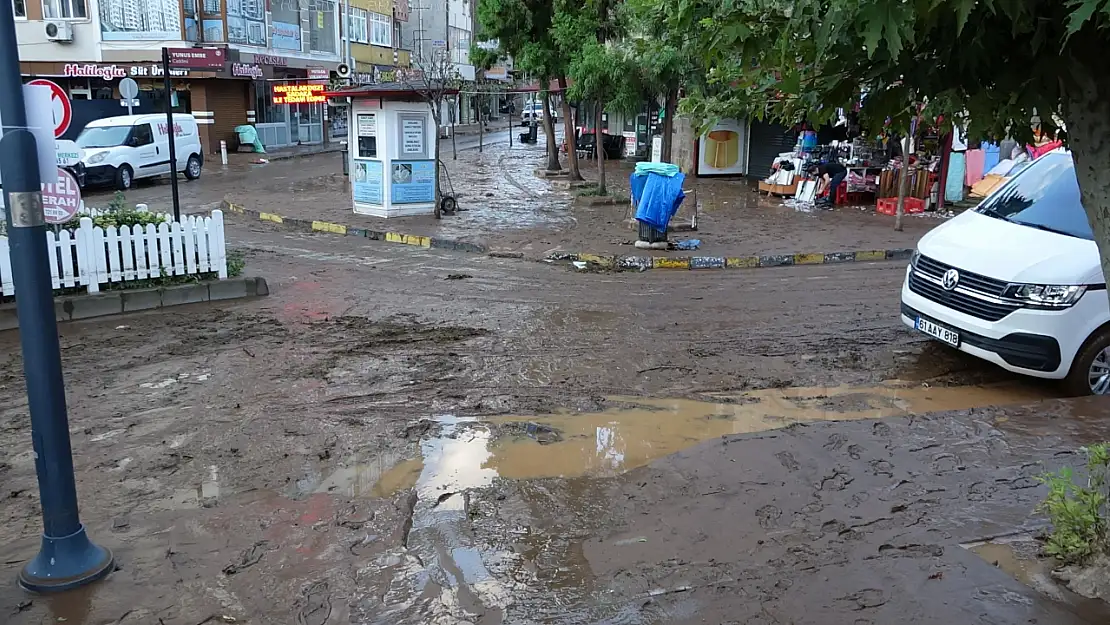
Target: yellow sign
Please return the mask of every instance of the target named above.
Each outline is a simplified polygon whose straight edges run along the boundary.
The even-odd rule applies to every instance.
[[[317,27],[323,30],[325,21],[324,20],[324,11],[317,11]]]
[[[320,84],[276,84],[272,86],[273,92],[273,104],[297,104],[324,103],[327,99],[324,94],[326,85]]]

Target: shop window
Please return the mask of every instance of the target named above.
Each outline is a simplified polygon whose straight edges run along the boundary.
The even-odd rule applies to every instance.
[[[86,0],[43,0],[43,16],[47,19],[83,19],[88,17],[86,4]]]
[[[350,23],[348,33],[349,38],[353,42],[366,44],[369,43],[368,32],[368,19],[366,10],[352,7],[350,10]]]
[[[392,47],[392,18],[388,16],[375,13],[370,13],[370,43],[380,46],[387,47]]]
[[[270,4],[272,33],[271,40],[271,48],[296,51],[301,51],[301,33],[300,6],[298,0],[271,0]]]
[[[286,122],[288,118],[289,105],[275,105],[272,100],[273,94],[269,83],[256,83],[256,104],[255,108],[257,123],[271,123]]]
[[[309,0],[308,4],[309,16],[310,51],[337,54],[336,9],[336,3],[332,0]]]
[[[14,17],[17,19],[27,19],[26,1],[24,0],[12,0]]]

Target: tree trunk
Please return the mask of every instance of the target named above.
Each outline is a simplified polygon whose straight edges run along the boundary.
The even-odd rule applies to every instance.
[[[559,151],[557,143],[555,139],[554,124],[552,119],[548,92],[544,90],[541,94],[544,119],[544,131],[546,136],[547,154],[547,171],[561,171],[562,168],[559,159]]]
[[[458,119],[460,111],[460,102],[459,97],[456,93],[455,100],[454,113],[452,116],[451,129],[452,151],[453,157],[452,155],[453,160],[457,160],[457,154],[455,124],[456,119]]]
[[[897,231],[903,231],[903,226],[904,206],[909,184],[910,152],[911,136],[907,134],[903,142],[902,166],[899,174],[898,195],[895,224],[894,229]],[[835,200],[836,190],[831,188],[830,192]]]
[[[1106,173],[1107,163],[1110,163],[1110,75],[1103,69],[1092,68],[1076,79],[1076,84],[1067,84],[1064,89],[1063,100],[1068,145],[1071,149],[1080,190],[1080,196],[1099,251],[1104,280],[1110,275],[1110,177]],[[1072,69],[1073,76],[1083,70]]]
[[[558,77],[558,84],[561,91],[563,118],[564,116],[564,142],[567,146],[567,153],[569,176],[570,180],[582,180],[576,151],[575,128],[574,117],[573,119],[570,103],[566,96],[567,82],[565,76]]]
[[[677,102],[678,93],[676,89],[670,89],[665,96],[663,132],[661,151],[661,158],[663,162],[672,163],[674,124],[674,118]]]
[[[597,186],[599,195],[603,196],[607,194],[606,180],[605,175],[605,154],[602,127],[602,104],[599,100],[596,104],[594,129],[595,139],[595,153],[597,162],[598,176],[598,182]]]
[[[434,162],[435,173],[434,177],[435,187],[434,200],[435,204],[433,213],[436,220],[441,219],[441,210],[440,210],[442,194],[440,183],[440,115],[433,115],[435,127]]]
[[[475,112],[478,125],[479,125],[479,153],[483,153],[484,143],[484,120],[482,116],[482,109],[480,99],[479,100]]]

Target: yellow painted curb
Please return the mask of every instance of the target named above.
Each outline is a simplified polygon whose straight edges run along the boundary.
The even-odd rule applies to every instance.
[[[653,268],[664,269],[690,269],[690,258],[677,258],[655,257],[653,259]]]
[[[312,221],[312,230],[316,231],[333,233],[345,235],[347,230],[347,227],[343,225],[320,221]]]
[[[615,266],[616,262],[616,257],[612,256],[607,256],[595,254],[583,253],[585,254],[578,254],[578,261],[592,263],[605,267]]]
[[[432,245],[430,237],[403,234],[387,232],[385,241],[428,248]]]
[[[753,268],[759,266],[759,256],[749,256],[745,257],[726,258],[725,266],[728,268]]]
[[[245,213],[244,207],[230,203],[227,203],[227,210],[234,213],[241,214]]]
[[[261,212],[259,215],[260,220],[264,221],[268,221],[279,224],[283,223],[283,219],[280,215],[269,213]]]
[[[800,253],[794,255],[794,265],[802,265],[823,264],[825,258],[824,254],[818,253]]]
[[[883,250],[864,251],[862,250],[854,252],[854,259],[857,261],[884,260],[886,259],[886,252]]]

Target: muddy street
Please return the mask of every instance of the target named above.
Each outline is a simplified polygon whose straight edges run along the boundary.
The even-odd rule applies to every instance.
[[[57,597],[32,597],[7,584],[0,591],[4,623],[130,624],[623,623],[1105,623],[1100,607],[1052,598],[972,550],[1000,535],[1032,535],[1045,523],[1033,510],[1044,494],[1036,476],[1075,460],[1079,446],[1108,437],[1103,403],[1060,399],[1056,387],[1016,377],[923,340],[900,327],[896,294],[906,267],[895,262],[717,272],[577,273],[549,264],[384,244],[357,238],[296,233],[231,215],[228,242],[245,253],[247,274],[267,277],[270,297],[73,323],[60,326],[81,516],[94,539],[115,551],[119,569],[101,583]],[[10,580],[36,549],[41,525],[17,333],[0,333],[0,498],[0,573]]]

